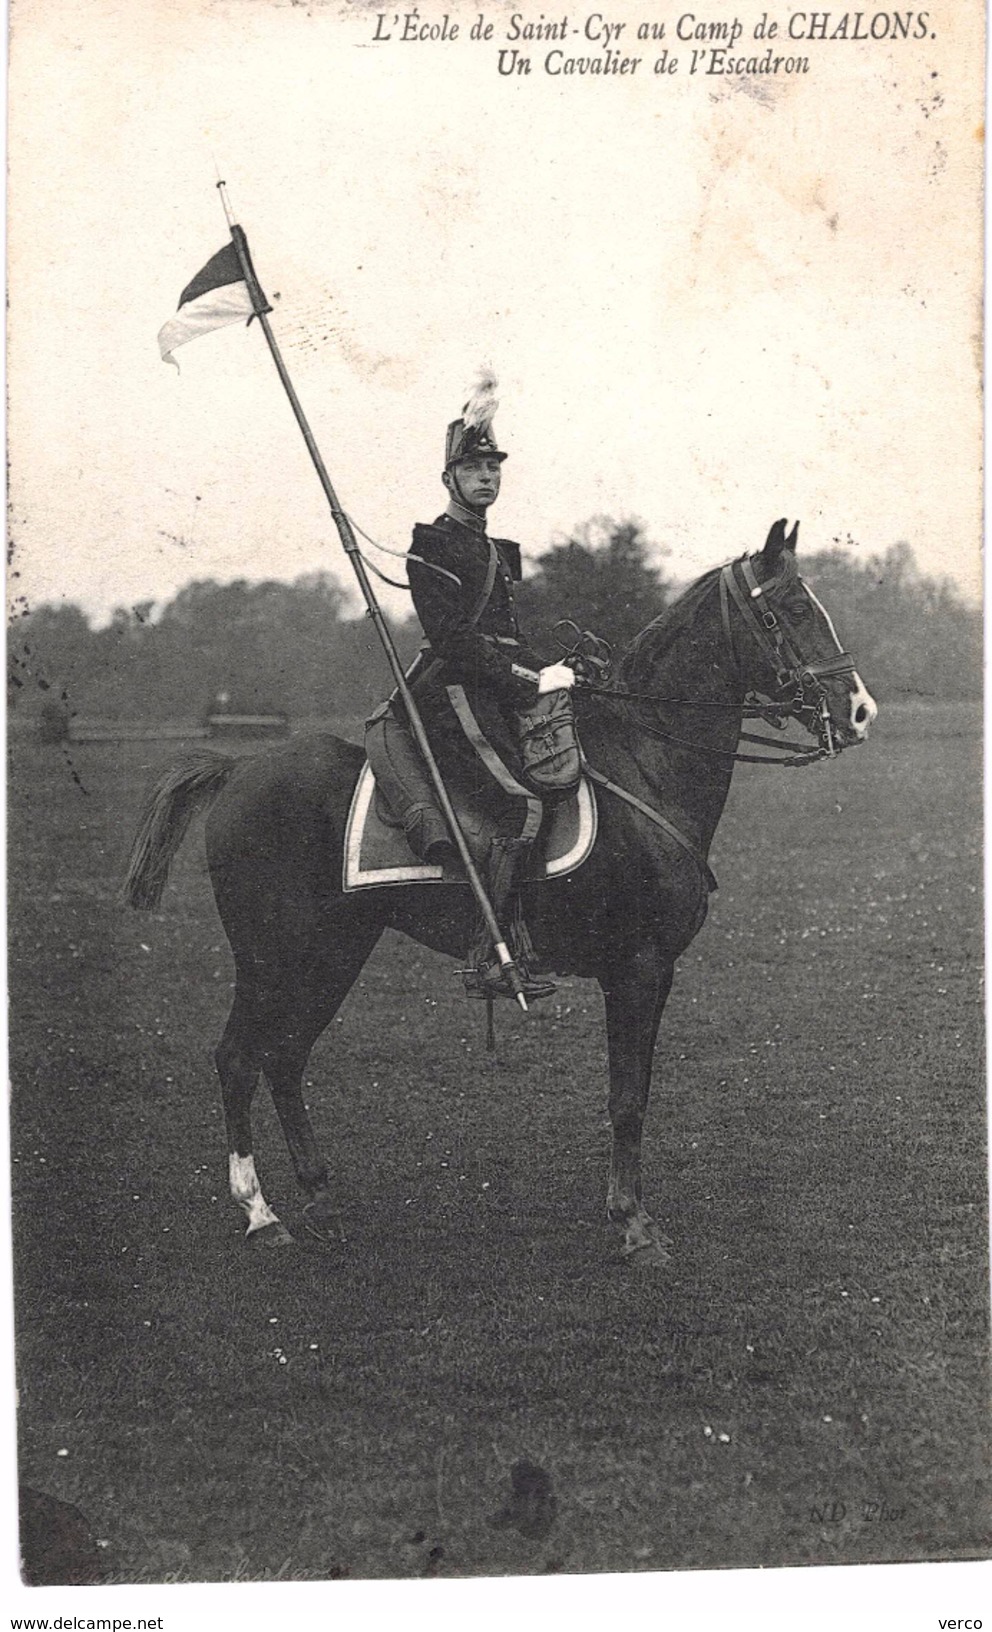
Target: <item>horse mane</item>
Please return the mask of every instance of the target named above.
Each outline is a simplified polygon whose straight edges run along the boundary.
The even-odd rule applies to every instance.
[[[628,684],[642,675],[645,670],[652,666],[660,651],[671,645],[693,625],[701,607],[716,584],[721,568],[713,568],[692,584],[630,641],[621,654],[615,673],[616,683]]]
[[[615,679],[616,684],[628,685],[653,665],[659,655],[692,627],[702,606],[715,587],[723,570],[722,566],[711,569],[693,583],[627,644],[616,666]],[[793,581],[798,575],[795,557],[787,550],[780,559],[779,574],[783,582]]]

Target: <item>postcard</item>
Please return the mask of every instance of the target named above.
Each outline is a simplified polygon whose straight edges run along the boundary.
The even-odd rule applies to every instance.
[[[825,1567],[928,1565],[940,1624],[981,1625],[978,1594],[941,1585],[989,1553],[987,1128],[982,993],[982,410],[984,13],[976,3],[884,10],[618,0],[600,9],[431,0],[406,9],[300,0],[14,0],[10,21],[8,821],[12,1245],[19,1506],[7,1515],[18,1605],[129,1603],[135,1616],[190,1584],[324,1584],[474,1581],[477,1604],[504,1579],[638,1583],[664,1598],[713,1572],[799,1572],[807,1602]]]

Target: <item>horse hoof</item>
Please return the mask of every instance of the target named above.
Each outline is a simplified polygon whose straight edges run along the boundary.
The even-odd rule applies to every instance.
[[[294,1245],[293,1237],[285,1226],[280,1221],[276,1220],[248,1233],[246,1239],[248,1244],[253,1248],[274,1247],[279,1248]]]
[[[335,1241],[342,1242],[344,1238],[337,1212],[325,1201],[315,1201],[306,1205],[303,1212],[304,1225],[309,1234],[319,1241],[325,1244]]]
[[[628,1227],[621,1250],[621,1256],[643,1267],[656,1267],[667,1264],[671,1261],[669,1249],[672,1245],[671,1239],[663,1235],[653,1223],[646,1224],[636,1219]]]

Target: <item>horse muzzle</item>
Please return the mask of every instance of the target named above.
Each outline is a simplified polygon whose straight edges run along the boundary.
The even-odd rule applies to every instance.
[[[793,710],[812,734],[817,736],[825,753],[831,755],[866,739],[870,726],[877,714],[877,706],[861,679],[849,654],[839,652],[836,657],[804,666],[793,671],[786,683],[794,683],[797,692]]]
[[[846,747],[865,741],[878,712],[877,705],[853,665],[848,674],[848,682],[838,694],[837,687],[831,688],[832,696],[821,683],[821,732],[824,736],[831,735],[835,738],[837,748]]]

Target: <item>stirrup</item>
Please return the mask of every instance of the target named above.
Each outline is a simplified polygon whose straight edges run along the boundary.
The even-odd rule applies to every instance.
[[[503,973],[501,965],[494,961],[484,961],[477,966],[461,971],[467,998],[492,999],[498,998],[515,1000],[515,995]],[[554,982],[536,979],[522,963],[517,965],[523,994],[528,1003],[554,995],[557,989]]]

